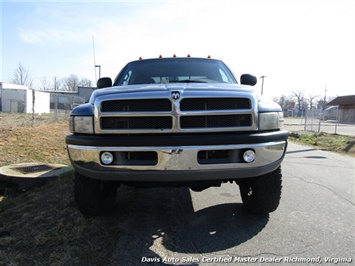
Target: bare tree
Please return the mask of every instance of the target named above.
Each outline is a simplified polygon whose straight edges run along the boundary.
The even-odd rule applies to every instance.
[[[67,91],[76,91],[78,90],[78,86],[89,87],[92,85],[91,80],[90,80],[86,78],[81,78],[79,79],[77,75],[71,74],[70,76],[65,78],[61,79],[60,86],[62,90]]]
[[[86,78],[82,78],[79,80],[79,84],[77,85],[85,87],[91,87],[92,85],[92,84],[91,80],[90,80]]]
[[[298,106],[299,110],[303,110],[304,108],[304,92],[300,90],[297,90],[292,92],[297,99]]]
[[[25,68],[22,64],[23,63],[19,63],[18,67],[15,69],[13,79],[12,77],[11,82],[15,84],[24,85],[30,87],[32,87],[32,84],[33,82],[31,78],[29,73],[29,69]]]
[[[40,80],[41,84],[40,85],[40,89],[43,90],[51,90],[53,87],[53,85],[51,81],[46,77],[42,77]]]
[[[276,102],[280,105],[283,110],[293,109],[292,108],[291,104],[292,102],[292,96],[281,95],[279,99]]]
[[[75,75],[73,74],[66,78],[63,78],[62,83],[62,89],[66,91],[77,91],[79,82],[79,78]]]
[[[319,95],[315,95],[309,94],[309,101],[310,109],[313,109],[315,99],[319,97]],[[318,106],[314,107],[317,108],[317,107]]]

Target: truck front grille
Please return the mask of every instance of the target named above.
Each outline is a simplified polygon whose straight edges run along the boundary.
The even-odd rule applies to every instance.
[[[251,103],[249,99],[245,98],[189,98],[181,100],[180,107],[181,111],[189,111],[210,110],[231,110],[246,109],[250,109],[251,107]]]
[[[251,127],[252,123],[251,115],[247,114],[240,115],[221,115],[199,116],[184,116],[180,118],[180,125],[182,129],[206,128],[219,128],[242,127]]]
[[[105,130],[127,130],[131,129],[152,130],[167,130],[172,129],[172,117],[101,117],[101,128]]]
[[[255,120],[255,105],[251,97],[216,97],[216,91],[212,92],[206,91],[199,91],[197,95],[203,95],[203,97],[197,97],[195,92],[191,96],[189,91],[180,91],[178,99],[173,99],[170,91],[165,91],[153,93],[135,93],[125,94],[123,99],[112,99],[108,96],[95,102],[96,113],[95,124],[95,132],[111,134],[120,133],[159,133],[200,132],[216,132],[256,130],[257,126]],[[228,92],[227,96],[235,95],[235,92]]]
[[[135,100],[114,100],[106,101],[102,102],[101,107],[101,112],[151,112],[168,111],[172,111],[172,102],[168,99],[137,99]]]

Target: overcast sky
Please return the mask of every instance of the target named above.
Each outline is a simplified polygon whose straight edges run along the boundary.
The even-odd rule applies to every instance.
[[[287,95],[296,90],[304,90],[306,96],[311,94],[324,96],[326,87],[328,96],[355,94],[355,0],[283,1],[278,0],[224,1],[185,1],[108,1],[104,2],[64,1],[59,2],[47,1],[35,1],[1,2],[2,45],[0,81],[8,82],[20,62],[30,70],[31,77],[37,82],[43,77],[59,79],[73,74],[95,80],[95,69],[94,64],[101,65],[101,76],[115,77],[121,68],[128,62],[140,58],[154,58],[161,54],[166,57],[170,57],[174,54],[184,57],[188,54],[198,57],[211,57],[223,60],[238,77],[244,73],[250,73],[260,77],[265,74],[264,92],[266,96],[274,97],[283,94]],[[259,79],[255,89],[260,90],[261,80]],[[93,48],[93,35],[95,47],[95,63]]]

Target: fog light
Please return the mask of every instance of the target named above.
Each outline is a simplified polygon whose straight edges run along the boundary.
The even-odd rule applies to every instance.
[[[105,152],[101,154],[101,162],[106,165],[108,165],[112,163],[114,159],[113,154],[109,152]]]
[[[252,150],[246,150],[243,154],[243,158],[245,162],[250,163],[254,161],[255,159],[255,152]]]

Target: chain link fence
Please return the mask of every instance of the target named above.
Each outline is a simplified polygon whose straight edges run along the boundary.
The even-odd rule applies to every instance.
[[[85,103],[85,98],[77,96],[77,94],[51,94],[50,97],[50,108],[52,112],[59,113],[68,113],[75,107],[83,103]]]
[[[85,103],[85,99],[82,97],[77,96],[77,94],[57,94],[55,93],[50,95],[50,113],[53,114],[55,121],[60,121],[60,120],[69,118],[70,111],[75,107],[83,103]]]
[[[305,114],[304,123],[305,127],[305,131],[309,131],[316,132],[320,133],[322,117],[322,111],[320,110],[306,110]]]
[[[319,133],[324,132],[328,133],[337,134],[339,123],[339,110],[337,106],[330,111],[328,110],[306,110],[305,115],[304,130]]]
[[[47,91],[35,90],[26,86],[0,82],[0,128],[13,128],[17,126],[32,126],[35,124],[41,124],[57,122],[63,122],[68,120],[70,112],[73,108],[88,101],[92,92],[97,88],[93,87],[78,87],[78,91]]]
[[[355,134],[355,124],[348,120],[342,121],[343,116],[342,110],[340,110],[338,106],[334,106],[325,110],[308,110],[305,112],[304,123],[304,130],[306,131],[318,133],[324,132],[324,133],[345,135],[354,136]],[[355,112],[355,110],[352,111]]]
[[[285,116],[284,123],[284,128],[290,132],[300,132],[304,131],[308,132],[312,132],[316,134],[323,133],[342,135],[351,136],[355,136],[355,122],[352,120],[345,120],[344,117],[346,118],[343,110],[336,106],[333,108],[328,108],[325,110],[306,110],[304,116]],[[345,114],[350,113],[347,109]],[[355,112],[354,108],[350,112]]]
[[[60,122],[68,119],[71,110],[75,107],[85,102],[85,97],[79,97],[77,93],[65,93],[57,92],[53,93],[37,91],[29,91],[25,90],[21,91],[13,91],[15,90],[7,92],[8,97],[2,97],[6,94],[0,94],[0,108],[1,120],[3,124],[11,127],[15,125],[28,125],[41,124],[47,122]]]

